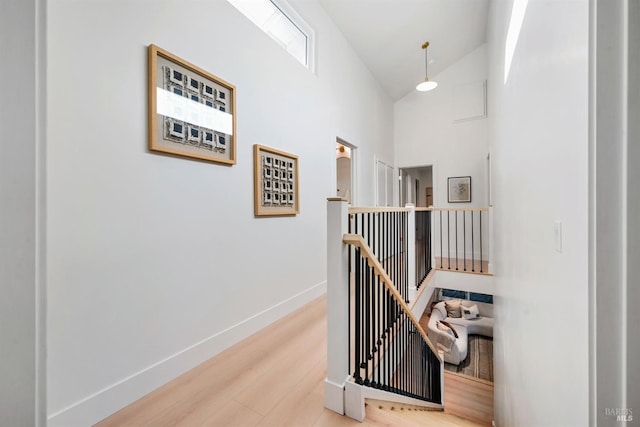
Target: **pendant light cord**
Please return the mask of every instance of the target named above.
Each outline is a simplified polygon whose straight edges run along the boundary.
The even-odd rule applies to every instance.
[[[427,49],[429,45],[429,42],[427,41],[422,44],[422,48],[424,49],[425,53],[425,76],[429,77],[428,76],[428,56]]]

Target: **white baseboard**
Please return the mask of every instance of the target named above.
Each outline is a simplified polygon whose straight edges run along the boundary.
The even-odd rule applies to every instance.
[[[135,401],[242,340],[325,293],[326,293],[326,280],[314,286],[203,340],[179,352],[101,390],[59,411],[48,416],[47,427],[84,427],[91,426]]]

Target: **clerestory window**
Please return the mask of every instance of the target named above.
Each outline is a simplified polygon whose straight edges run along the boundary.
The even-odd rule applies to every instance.
[[[226,0],[280,45],[302,64],[313,71],[313,52],[314,34],[311,28],[285,0]]]

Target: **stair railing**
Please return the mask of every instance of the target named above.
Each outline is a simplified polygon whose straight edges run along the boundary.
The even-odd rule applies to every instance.
[[[420,226],[416,221],[415,208],[349,208],[345,200],[336,198],[328,200],[327,221],[327,375],[324,388],[325,407],[334,411],[360,420],[364,419],[364,398],[381,393],[396,397],[391,400],[421,402],[423,406],[442,408],[442,360],[406,303],[415,297],[420,259],[426,259],[423,253],[419,259],[415,241],[430,245],[430,239],[418,238]],[[395,286],[393,273],[408,285]],[[427,237],[431,230],[425,230]],[[385,267],[390,267],[391,274]]]
[[[441,367],[442,359],[388,275],[360,234],[346,234],[343,239],[344,243],[350,245],[353,256],[352,262],[353,280],[353,300],[351,304],[351,318],[352,344],[350,359],[350,371],[354,380],[357,384],[433,403],[441,404]]]
[[[409,289],[415,286],[409,275],[409,247],[409,218],[413,213],[412,208],[384,207],[349,207],[349,223],[348,232],[360,235],[371,249],[394,283],[406,302],[410,301]]]
[[[435,268],[442,270],[477,273],[485,274],[489,272],[489,250],[488,246],[489,224],[489,208],[466,208],[462,209],[450,208],[430,208],[433,212],[433,244],[435,256]]]
[[[432,246],[431,242],[432,236],[432,226],[431,222],[432,212],[431,208],[415,208],[415,271],[416,277],[415,281],[416,289],[420,289],[422,283],[432,269]]]

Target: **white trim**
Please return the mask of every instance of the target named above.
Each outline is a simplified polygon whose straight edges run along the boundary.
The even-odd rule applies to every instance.
[[[324,399],[324,407],[328,409],[341,415],[345,415],[345,387],[346,379],[340,384],[333,382],[328,379],[325,379],[324,386],[324,391],[323,395]]]
[[[458,290],[491,295],[495,295],[494,280],[493,276],[478,274],[471,274],[459,272],[436,270],[429,284],[430,287],[439,288]]]
[[[347,380],[345,386],[345,415],[360,422],[364,421],[365,415],[365,399],[369,399],[392,402],[422,407],[432,409],[443,409],[445,405],[425,401],[377,389],[356,384],[351,380]],[[444,399],[444,388],[441,388],[442,392],[442,399]],[[441,374],[443,371],[443,364],[441,364]],[[442,384],[444,380],[442,374],[441,380]]]
[[[36,147],[35,162],[36,184],[35,188],[36,200],[35,212],[36,216],[35,227],[35,238],[36,260],[35,275],[36,279],[35,292],[35,336],[36,340],[35,351],[35,427],[46,427],[47,397],[47,362],[46,358],[47,338],[47,167],[47,64],[47,0],[35,0],[35,32],[36,38],[35,49],[36,93],[35,108],[35,143]]]
[[[621,366],[622,392],[622,408],[629,408],[628,399],[628,392],[629,386],[627,382],[629,378],[627,369],[628,365],[628,288],[629,284],[628,275],[628,254],[629,250],[628,235],[628,176],[628,161],[623,160],[621,164],[622,182],[622,229],[621,238],[622,256],[621,263],[622,270],[621,274],[622,284],[621,289],[622,303],[620,308],[622,316],[621,323]],[[628,115],[629,109],[629,0],[622,3],[622,47],[622,85],[621,102],[623,106],[621,113],[621,119],[623,140],[621,149],[622,159],[628,159],[629,133],[629,119]]]
[[[291,297],[197,343],[177,353],[155,363],[71,405],[48,416],[48,427],[61,427],[93,425],[145,395],[221,352],[325,293],[327,281],[323,281]]]

